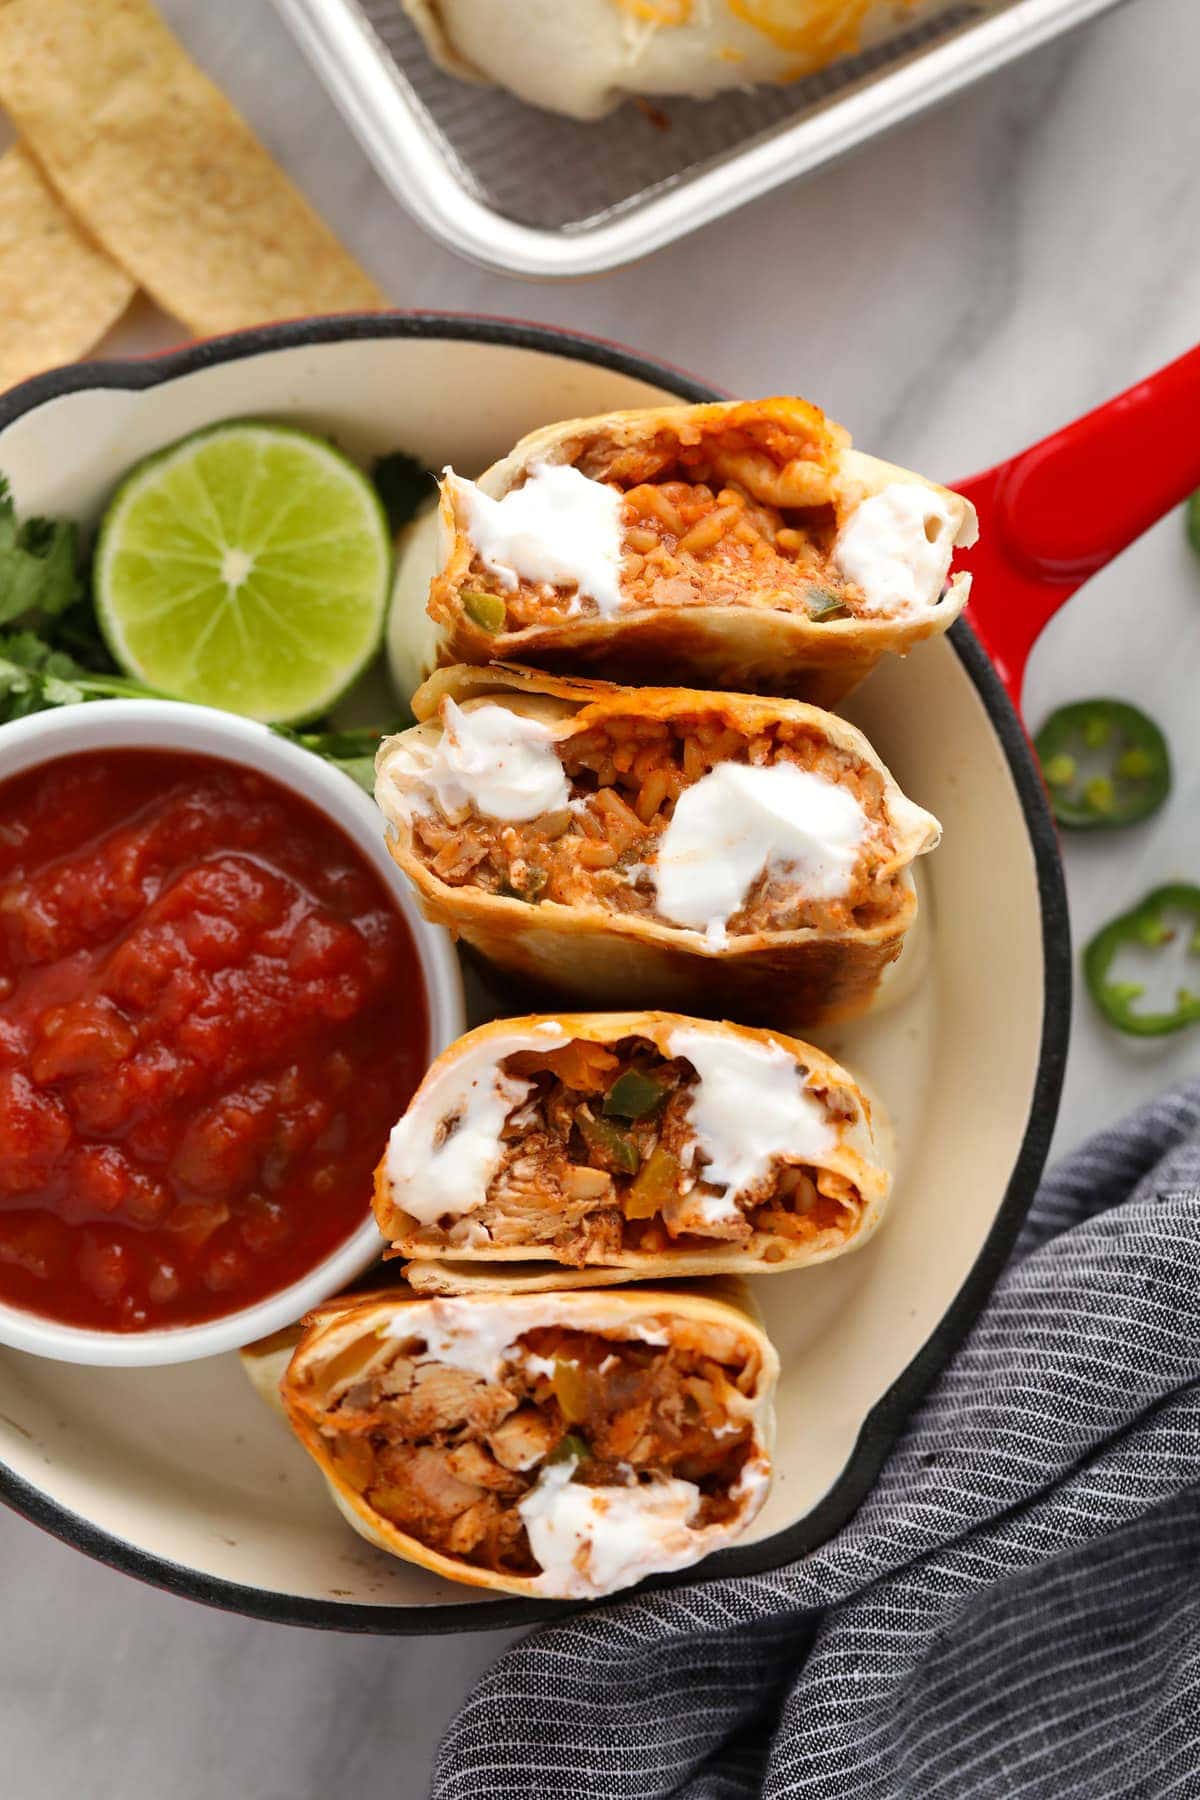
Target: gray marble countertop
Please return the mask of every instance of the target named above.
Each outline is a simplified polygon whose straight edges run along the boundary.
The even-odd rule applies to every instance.
[[[742,393],[802,391],[851,425],[860,444],[947,479],[971,473],[1059,425],[1189,347],[1199,334],[1200,12],[1193,0],[1136,0],[805,185],[781,192],[643,265],[582,285],[536,289],[471,268],[426,238],[391,201],[265,0],[159,0],[178,32],[398,305],[533,316],[620,340]],[[2,1790],[13,1800],[214,1800],[320,1800],[330,1792],[413,1800],[425,1793],[435,1742],[467,1686],[504,1644],[500,1634],[414,1641],[330,1636],[230,1618],[140,1586],[0,1514]],[[1069,843],[1066,855],[1075,941],[1159,879],[1200,873],[1200,716],[1180,666],[1200,667],[1200,565],[1188,558],[1178,517],[1165,522],[1055,619],[1033,656],[1025,700],[1033,724],[1058,700],[1115,687],[1165,720],[1186,768],[1169,810],[1118,845]],[[1105,1034],[1078,998],[1057,1150],[1138,1098],[1199,1065],[1196,1036],[1146,1049]],[[174,341],[180,333],[144,308],[122,327],[111,347],[138,350]]]

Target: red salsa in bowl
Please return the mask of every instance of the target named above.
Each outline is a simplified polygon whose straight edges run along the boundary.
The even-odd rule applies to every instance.
[[[238,1311],[296,1282],[368,1219],[373,1170],[428,1061],[429,1019],[418,949],[383,879],[349,838],[316,807],[253,768],[177,751],[113,749],[62,756],[0,782],[0,1301],[76,1327],[131,1332],[194,1324]]]

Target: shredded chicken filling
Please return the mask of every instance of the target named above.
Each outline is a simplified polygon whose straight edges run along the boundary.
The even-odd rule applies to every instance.
[[[576,1459],[573,1480],[590,1485],[634,1487],[670,1476],[693,1482],[702,1496],[691,1525],[699,1529],[731,1519],[740,1503],[731,1493],[754,1443],[750,1400],[757,1374],[756,1360],[738,1355],[731,1335],[727,1362],[696,1346],[659,1346],[551,1325],[527,1332],[506,1353],[499,1378],[491,1380],[464,1368],[426,1360],[424,1340],[399,1341],[380,1355],[377,1339],[365,1346],[371,1365],[359,1378],[339,1381],[337,1365],[325,1371],[320,1393],[304,1388],[292,1397],[320,1429],[339,1475],[381,1516],[432,1549],[488,1570],[530,1575],[539,1573],[518,1508],[548,1460]]]
[[[534,903],[547,900],[651,918],[659,917],[652,865],[680,794],[721,762],[761,765],[789,762],[843,787],[862,805],[869,826],[848,885],[838,897],[813,899],[786,870],[764,869],[726,924],[728,934],[814,929],[834,933],[886,924],[902,902],[902,877],[890,868],[895,844],[886,816],[883,779],[876,769],[804,726],[782,721],[751,737],[716,711],[667,719],[611,716],[560,741],[558,749],[572,792],[566,808],[517,825],[473,815],[454,825],[433,810],[413,814],[414,845],[434,875],[451,886],[468,886]]]
[[[861,589],[844,577],[832,556],[839,523],[832,497],[829,444],[792,435],[773,420],[761,420],[683,445],[666,436],[634,447],[594,446],[576,460],[581,473],[614,487],[624,495],[620,592],[623,608],[749,605],[793,612],[822,623],[870,613]],[[511,590],[476,555],[464,580],[464,605],[469,594],[490,596],[486,616],[490,630],[511,632],[595,613],[595,602],[572,588],[523,581]]]
[[[686,1058],[667,1059],[651,1041],[633,1036],[609,1046],[577,1039],[554,1051],[521,1051],[502,1059],[500,1072],[532,1083],[532,1091],[502,1127],[503,1160],[488,1185],[486,1201],[468,1214],[413,1231],[407,1244],[449,1248],[478,1241],[480,1230],[497,1246],[552,1245],[556,1259],[570,1265],[602,1264],[620,1252],[711,1248],[714,1242],[744,1243],[761,1233],[782,1241],[766,1245],[765,1261],[783,1261],[789,1244],[847,1241],[859,1227],[862,1195],[848,1177],[780,1154],[760,1180],[735,1195],[704,1178],[708,1159],[695,1140],[689,1115],[698,1076]],[[809,1087],[833,1123],[856,1117],[856,1103],[842,1087]]]

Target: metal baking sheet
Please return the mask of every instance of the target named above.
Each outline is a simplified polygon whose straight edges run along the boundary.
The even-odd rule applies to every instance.
[[[735,90],[709,101],[655,100],[653,110],[629,103],[600,121],[577,122],[534,109],[502,91],[459,81],[436,68],[397,0],[274,0],[394,195],[431,233],[463,255],[492,268],[533,278],[580,277],[633,261],[784,182],[821,166],[1070,28],[1119,4],[1121,0],[948,0],[944,10],[907,33],[787,87]]]

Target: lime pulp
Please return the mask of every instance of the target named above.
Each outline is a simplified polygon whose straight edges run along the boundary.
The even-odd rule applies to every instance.
[[[298,723],[320,717],[353,683],[380,645],[388,598],[392,548],[386,518],[373,485],[357,467],[328,443],[296,428],[237,420],[197,432],[139,464],[122,482],[102,522],[95,564],[95,598],[100,625],[120,667],[162,693],[277,723]]]

